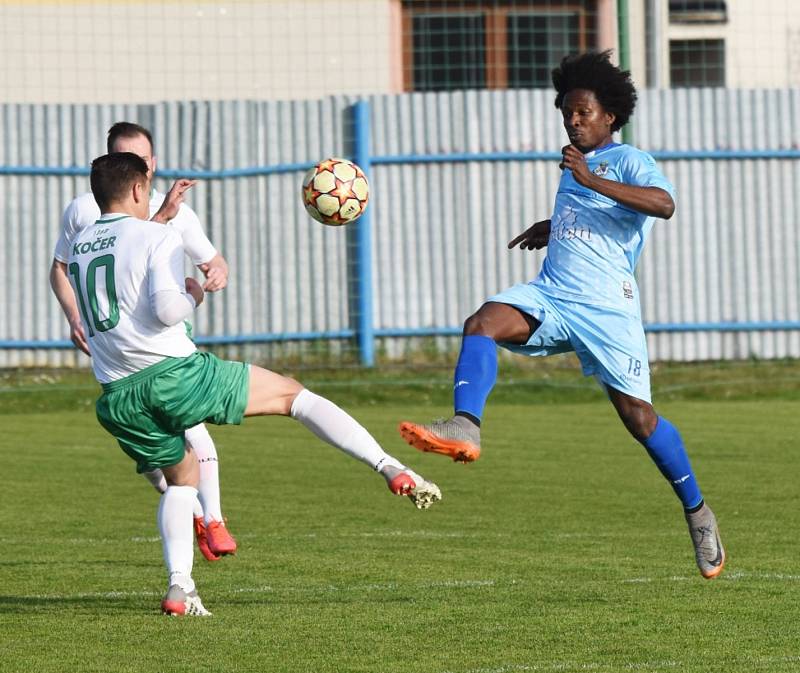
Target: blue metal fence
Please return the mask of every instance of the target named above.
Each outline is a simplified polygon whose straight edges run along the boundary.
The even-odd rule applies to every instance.
[[[380,327],[375,325],[373,305],[373,277],[372,204],[355,226],[355,247],[349,273],[355,304],[354,318],[349,329],[198,336],[197,342],[203,345],[269,343],[280,342],[346,339],[357,339],[361,364],[371,367],[375,361],[375,339],[388,337],[458,336],[462,326],[416,327]],[[528,152],[465,152],[413,153],[373,155],[370,142],[372,136],[370,103],[362,100],[351,106],[353,133],[352,157],[369,176],[373,167],[430,164],[486,162],[552,162],[560,159],[560,154],[552,151]],[[700,332],[742,332],[800,330],[800,320],[766,320],[732,321],[731,320],[686,322],[651,322],[644,327],[651,333]],[[714,149],[708,150],[664,150],[651,152],[656,159],[672,161],[695,161],[800,160],[800,150],[793,149],[751,150]],[[299,173],[313,166],[311,161],[216,170],[186,170],[176,169],[158,170],[161,178],[189,177],[204,180],[222,180]],[[89,175],[89,168],[21,165],[0,165],[0,176],[79,177]],[[0,339],[0,349],[62,349],[71,347],[71,342],[61,339]]]

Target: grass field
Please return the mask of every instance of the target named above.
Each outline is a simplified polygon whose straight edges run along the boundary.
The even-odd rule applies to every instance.
[[[237,428],[212,428],[221,456],[224,507],[241,552],[214,565],[196,558],[195,577],[212,619],[166,619],[157,612],[165,581],[155,522],[157,495],[95,421],[90,407],[94,391],[83,375],[6,375],[0,398],[2,477],[0,588],[0,672],[380,672],[461,673],[670,671],[698,672],[800,671],[797,622],[800,599],[798,484],[798,365],[746,365],[736,368],[685,367],[656,374],[657,409],[681,427],[704,493],[717,513],[730,559],[722,578],[708,583],[698,575],[679,505],[641,447],[629,438],[601,395],[571,373],[548,380],[519,378],[516,390],[498,388],[485,416],[483,458],[469,467],[415,452],[394,435],[400,418],[423,419],[448,414],[446,373],[370,380],[360,387],[320,378],[316,389],[344,403],[393,453],[442,486],[444,500],[426,513],[389,494],[380,478],[287,419],[254,419]]]

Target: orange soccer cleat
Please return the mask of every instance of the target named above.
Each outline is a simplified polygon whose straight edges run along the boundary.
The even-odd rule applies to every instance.
[[[398,429],[404,440],[412,446],[422,451],[436,453],[448,456],[457,462],[474,462],[480,455],[480,429],[468,419],[456,415],[452,419],[436,421],[426,426],[405,421],[400,424]]]

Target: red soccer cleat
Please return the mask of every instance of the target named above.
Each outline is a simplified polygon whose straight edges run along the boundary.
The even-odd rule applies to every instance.
[[[203,517],[194,517],[194,528],[197,545],[201,553],[207,560],[212,562],[220,560],[221,556],[211,551],[208,542],[207,531]]]
[[[396,495],[409,495],[416,487],[416,483],[415,481],[408,472],[400,472],[386,483],[387,484],[391,492]]]
[[[213,616],[203,605],[196,591],[187,592],[178,585],[172,585],[162,600],[161,605],[161,610],[164,615],[175,616]]]
[[[380,471],[386,480],[387,485],[392,494],[408,497],[418,509],[427,509],[442,498],[441,492],[437,485],[428,481],[408,468],[401,469],[393,466],[387,466]]]
[[[224,522],[218,521],[212,521],[206,525],[206,536],[209,550],[218,557],[235,553],[237,549],[237,543],[226,527]]]

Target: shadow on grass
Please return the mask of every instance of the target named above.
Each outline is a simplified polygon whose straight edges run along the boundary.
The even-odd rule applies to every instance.
[[[14,560],[0,561],[0,568],[5,567],[11,568],[18,567],[44,567],[48,569],[59,568],[63,569],[68,568],[77,568],[84,570],[88,567],[99,567],[118,566],[126,568],[134,568],[153,569],[154,561],[139,561],[119,560],[115,561],[105,560],[90,560],[74,557],[69,559],[59,560],[36,560],[20,558]]]
[[[140,614],[147,613],[160,614],[158,607],[159,595],[154,592],[151,596],[143,592],[141,595],[133,596],[94,595],[90,596],[79,595],[71,596],[50,596],[0,595],[0,613],[9,614],[30,614],[53,615],[76,614],[99,615],[136,613]]]
[[[71,596],[0,595],[0,613],[26,615],[36,614],[53,616],[114,614],[119,615],[133,614],[140,615],[154,614],[159,616],[161,593],[144,591],[131,595],[116,595],[112,592],[105,594],[78,594]],[[309,596],[254,595],[246,596],[216,595],[212,592],[202,594],[204,604],[213,612],[215,608],[221,610],[238,607],[243,608],[262,606],[295,606],[373,604],[412,604],[418,601],[416,597],[407,595],[395,595]]]

